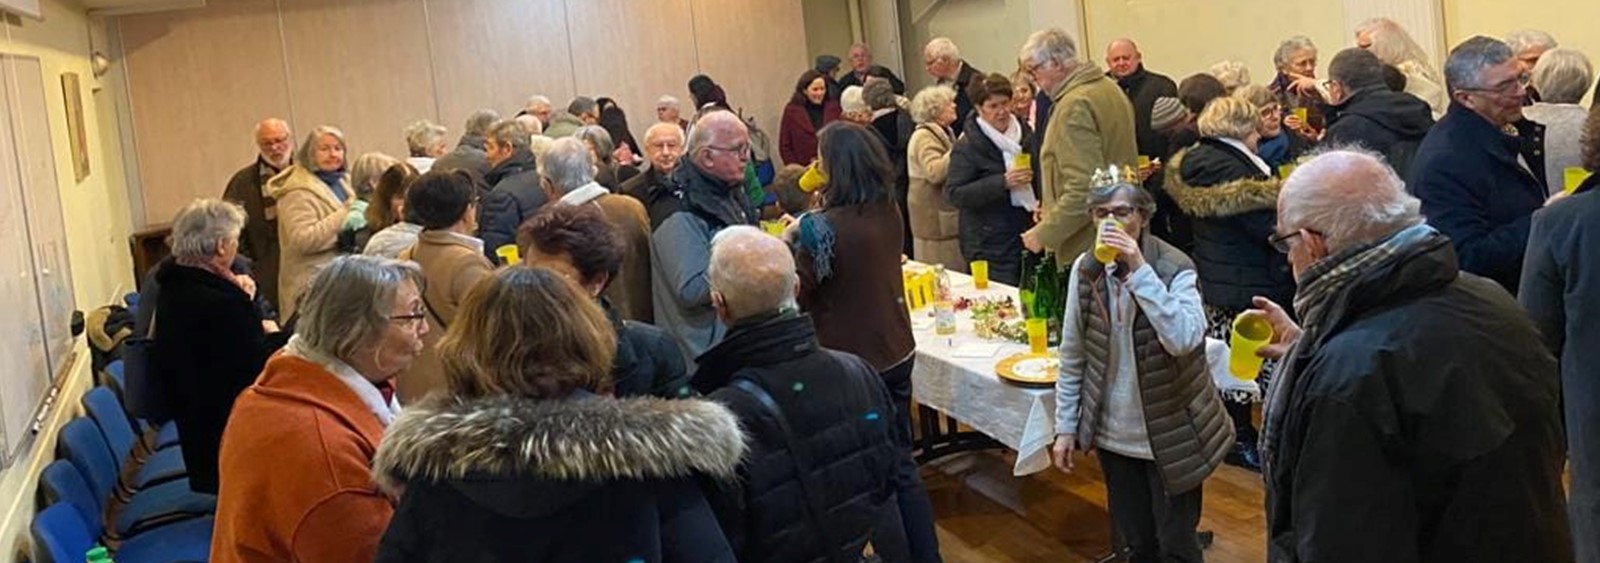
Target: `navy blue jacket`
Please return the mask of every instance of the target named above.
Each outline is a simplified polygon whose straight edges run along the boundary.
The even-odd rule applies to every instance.
[[[1548,194],[1543,177],[1542,146],[1531,147],[1542,135],[1542,128],[1528,122],[1517,127],[1525,132],[1519,137],[1507,135],[1470,109],[1453,103],[1445,116],[1433,127],[1417,151],[1409,178],[1410,189],[1422,202],[1422,211],[1429,223],[1452,239],[1462,270],[1493,279],[1515,295],[1517,290],[1532,213],[1543,206]],[[1519,151],[1527,165],[1519,163]]]

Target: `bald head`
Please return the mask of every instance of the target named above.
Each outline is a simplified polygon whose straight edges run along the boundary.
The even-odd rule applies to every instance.
[[[683,129],[676,123],[661,122],[653,125],[646,131],[643,149],[653,168],[659,172],[665,173],[674,169],[683,153],[686,141]]]
[[[257,145],[261,159],[273,167],[281,169],[288,165],[295,148],[292,133],[288,125],[284,120],[277,118],[268,118],[257,123],[254,129],[254,139]]]
[[[1296,169],[1284,183],[1278,199],[1279,233],[1287,233],[1303,230],[1319,233],[1326,239],[1329,254],[1337,253],[1350,247],[1379,241],[1401,230],[1421,222],[1420,201],[1406,192],[1405,184],[1380,155],[1363,149],[1335,148],[1322,152]]]
[[[702,116],[696,123],[689,140],[687,153],[693,164],[712,177],[731,183],[742,182],[744,175],[744,167],[749,157],[749,137],[747,127],[737,115],[729,111],[715,111]]]
[[[735,226],[724,229],[713,238],[709,268],[707,274],[714,300],[724,321],[729,324],[742,319],[795,307],[795,298],[799,281],[791,251],[783,241],[751,226]]]
[[[1112,75],[1118,78],[1122,78],[1136,73],[1142,64],[1142,56],[1133,40],[1125,38],[1113,40],[1107,47],[1106,62],[1108,68]]]

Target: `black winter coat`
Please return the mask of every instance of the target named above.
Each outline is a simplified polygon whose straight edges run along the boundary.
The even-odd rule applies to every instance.
[[[375,559],[380,563],[603,562],[734,562],[734,557],[703,494],[699,478],[730,479],[745,449],[736,416],[710,400],[616,399],[578,392],[566,399],[543,400],[506,396],[458,399],[439,394],[407,410],[390,426],[374,460],[374,474],[382,490],[401,499]]]
[[[622,319],[608,301],[602,301],[603,307],[617,334],[617,348],[611,373],[615,396],[619,397],[650,396],[665,398],[681,398],[694,394],[689,385],[689,375],[683,361],[683,356],[676,343],[664,330],[649,324]]]
[[[875,119],[872,123],[872,129],[878,133],[885,146],[896,174],[894,193],[896,203],[902,211],[901,216],[903,236],[903,253],[911,257],[913,239],[910,228],[909,217],[905,212],[908,208],[909,183],[907,150],[910,138],[915,126],[908,112],[898,109]]]
[[[1267,240],[1274,232],[1279,181],[1262,173],[1246,155],[1232,146],[1207,137],[1192,148],[1173,156],[1166,179],[1166,190],[1182,212],[1192,218],[1195,260],[1204,302],[1213,307],[1236,311],[1251,308],[1253,296],[1264,296],[1287,307],[1293,302],[1295,282],[1286,257],[1271,246]]]
[[[821,348],[810,316],[789,313],[746,320],[734,326],[723,341],[699,357],[695,385],[736,413],[749,437],[751,451],[739,470],[739,479],[713,494],[713,504],[727,536],[741,562],[855,562],[892,501],[894,467],[906,454],[895,441],[890,397],[876,371],[863,360],[851,354]]]
[[[975,129],[965,129],[969,116],[975,116],[975,106],[968,93],[968,88],[973,81],[982,79],[985,73],[972,67],[969,63],[963,60],[955,82],[948,84],[956,93],[957,118],[953,126],[954,133],[959,137],[967,132],[979,132]]]
[[[508,159],[491,169],[484,179],[492,188],[479,203],[479,238],[483,240],[485,254],[495,263],[500,262],[494,251],[506,244],[516,244],[517,228],[547,202],[548,197],[543,188],[534,155],[527,149],[518,149]]]
[[[156,309],[154,333],[157,344],[151,359],[156,368],[149,373],[160,374],[167,405],[177,425],[190,488],[197,492],[216,494],[218,490],[218,463],[221,439],[233,404],[239,393],[254,383],[269,356],[284,343],[283,334],[269,336],[263,332],[261,309],[236,285],[211,272],[166,261],[156,273],[160,291],[150,306]]]
[[[967,119],[966,128],[971,134],[958,138],[952,149],[945,186],[945,195],[950,204],[959,209],[960,244],[963,256],[968,261],[985,260],[989,262],[991,280],[1015,286],[1021,278],[1021,256],[1024,249],[1020,236],[1034,225],[1032,213],[1011,204],[1009,190],[1005,183],[1004,175],[1012,163],[1005,162],[1001,150],[981,130],[976,113]],[[1030,147],[1035,132],[1024,123],[1021,146]],[[1039,157],[1031,158],[1034,175],[1033,191],[1039,193]]]
[[[676,187],[669,174],[665,176],[652,166],[646,171],[623,183],[618,192],[641,201],[644,206],[650,221],[650,226],[652,233],[669,216],[680,208],[674,193]]]
[[[1115,80],[1130,100],[1134,108],[1137,145],[1139,154],[1154,158],[1161,158],[1169,154],[1167,137],[1153,130],[1151,125],[1154,102],[1161,97],[1177,97],[1177,85],[1172,79],[1166,76],[1150,72],[1141,66],[1134,73],[1122,78],[1116,78],[1108,73],[1107,76]]]
[[[1543,206],[1548,194],[1543,176],[1545,167],[1542,155],[1534,154],[1528,143],[1537,143],[1542,153],[1542,127],[1526,120],[1519,125],[1522,136],[1508,136],[1471,110],[1453,103],[1444,118],[1430,131],[1416,155],[1407,186],[1422,201],[1422,211],[1428,221],[1451,239],[1459,256],[1461,269],[1495,280],[1516,295],[1532,213]],[[1519,154],[1528,165],[1519,164]]]
[[[1328,117],[1328,126],[1323,142],[1329,146],[1348,145],[1359,145],[1383,155],[1391,166],[1403,177],[1410,169],[1411,164],[1423,140],[1434,124],[1430,106],[1415,96],[1382,88],[1373,88],[1357,92],[1342,104],[1331,109]]]
[[[448,171],[461,169],[471,171],[479,177],[486,176],[491,168],[488,162],[486,152],[486,138],[480,135],[463,135],[455,149],[435,161],[431,170]]]
[[[1275,563],[1426,563],[1573,562],[1561,477],[1564,458],[1556,365],[1531,324],[1507,293],[1488,280],[1458,271],[1455,253],[1442,235],[1413,248],[1390,266],[1363,273],[1333,304],[1318,341],[1296,344],[1313,347],[1281,369],[1275,385],[1290,385],[1272,402],[1284,411],[1280,429],[1274,433],[1266,475],[1269,561]]]

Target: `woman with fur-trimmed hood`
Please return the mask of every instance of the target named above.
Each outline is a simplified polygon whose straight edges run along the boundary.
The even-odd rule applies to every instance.
[[[1247,101],[1229,96],[1211,101],[1197,120],[1202,139],[1194,146],[1173,156],[1167,168],[1178,172],[1167,176],[1165,188],[1184,215],[1192,217],[1195,242],[1193,254],[1212,337],[1227,341],[1234,316],[1253,307],[1252,299],[1258,295],[1279,303],[1292,303],[1296,285],[1285,255],[1274,249],[1268,239],[1273,235],[1280,180],[1273,177],[1272,170],[1255,152],[1260,137],[1258,109]],[[1227,462],[1258,471],[1257,433],[1250,418],[1250,404],[1261,399],[1257,396],[1231,396],[1224,402],[1235,424],[1237,443]]]
[[[723,406],[703,400],[617,399],[605,395],[616,339],[604,313],[572,283],[549,269],[516,267],[499,271],[468,293],[450,333],[438,346],[449,390],[408,409],[392,426],[374,460],[376,479],[383,491],[398,498],[398,508],[380,546],[377,562],[460,561],[576,562],[609,561],[734,562],[734,556],[701,489],[700,478],[730,479],[746,449],[737,418]]]

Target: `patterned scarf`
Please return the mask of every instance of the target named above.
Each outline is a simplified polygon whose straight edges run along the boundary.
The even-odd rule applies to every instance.
[[[1300,375],[1297,368],[1298,361],[1315,353],[1325,332],[1331,328],[1328,324],[1330,314],[1343,309],[1349,301],[1354,284],[1361,276],[1388,266],[1400,257],[1408,255],[1412,249],[1439,236],[1439,232],[1424,223],[1401,230],[1384,240],[1347,249],[1315,264],[1301,277],[1294,303],[1304,331],[1278,366],[1264,411],[1265,422],[1260,447],[1265,462],[1270,467],[1276,454],[1276,435],[1280,430],[1289,405],[1285,404]],[[1272,470],[1268,467],[1264,473],[1270,476]]]

